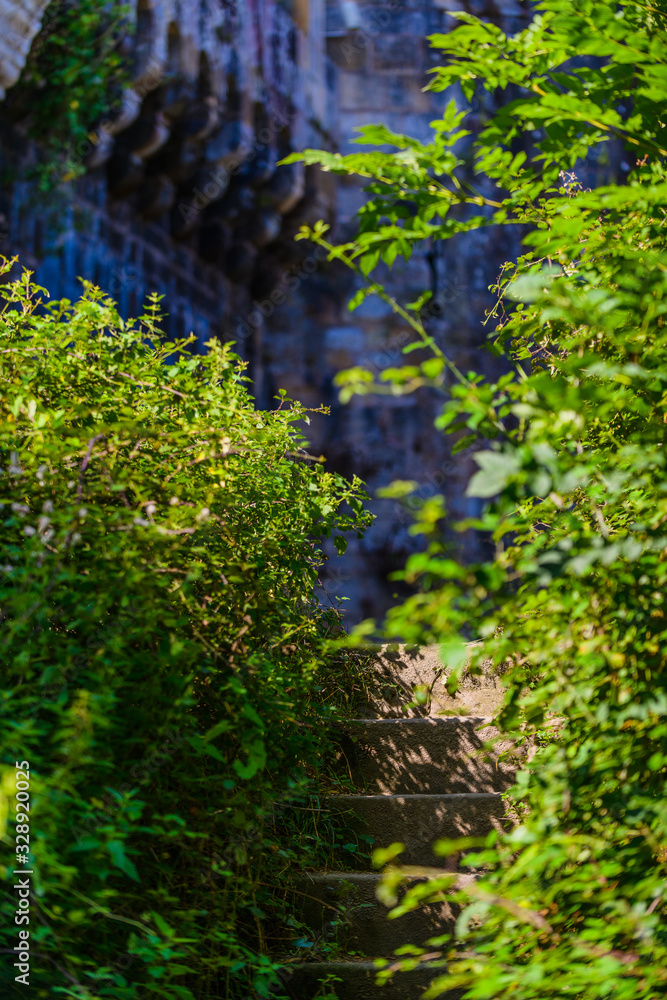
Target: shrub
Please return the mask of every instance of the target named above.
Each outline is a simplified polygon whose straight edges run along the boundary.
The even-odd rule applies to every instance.
[[[324,722],[332,712],[319,690],[328,681],[322,651],[339,624],[312,596],[322,558],[318,539],[333,534],[342,549],[345,531],[362,532],[368,521],[359,480],[349,484],[307,455],[299,426],[308,414],[281,394],[275,411],[255,410],[242,363],[227,346],[213,341],[204,356],[193,355],[185,342],[167,343],[159,333],[156,301],[138,322],[121,320],[112,301],[88,283],[80,300],[49,303],[27,275],[2,288],[8,304],[0,318],[0,579],[2,691],[0,718],[2,833],[8,889],[25,850],[13,852],[15,762],[30,764],[29,863],[32,885],[29,933],[33,995],[178,998],[267,996],[277,970],[267,938],[276,912],[280,873],[306,856],[306,846],[293,843],[289,807],[308,792],[327,745]],[[19,943],[11,890],[3,895],[0,940],[5,951]],[[6,988],[14,985],[15,969],[5,960],[0,977]]]
[[[487,562],[462,566],[443,545],[439,527],[446,512],[441,498],[424,503],[416,529],[425,533],[429,546],[409,560],[405,573],[421,590],[389,615],[388,630],[411,641],[441,642],[445,659],[462,670],[465,658],[462,634],[482,638],[497,664],[508,663],[506,703],[498,718],[506,731],[534,733],[539,750],[512,793],[522,821],[500,841],[492,837],[469,863],[487,871],[457,897],[462,909],[454,935],[434,939],[426,950],[440,949],[444,968],[426,997],[458,987],[466,998],[654,1000],[667,992],[665,909],[667,730],[666,520],[665,451],[667,344],[665,321],[667,282],[664,112],[667,95],[667,8],[631,0],[541,0],[529,27],[514,36],[463,12],[457,30],[431,39],[447,60],[434,73],[433,89],[461,88],[469,100],[479,87],[507,99],[474,139],[472,172],[462,168],[466,113],[451,100],[428,145],[376,125],[363,129],[360,142],[392,145],[393,150],[342,157],[308,150],[304,157],[334,171],[370,178],[359,236],[342,247],[330,246],[321,225],[307,234],[358,272],[360,287],[351,308],[369,294],[388,295],[372,276],[379,260],[390,266],[424,239],[448,239],[483,226],[525,225],[527,253],[505,269],[497,285],[495,345],[511,363],[510,372],[494,382],[459,371],[432,338],[424,303],[392,304],[417,336],[407,349],[430,348],[431,356],[379,376],[356,369],[340,378],[345,391],[404,392],[421,385],[445,386],[449,395],[436,424],[460,435],[459,448],[475,443],[478,470],[468,485],[468,495],[484,500],[484,514],[466,525],[486,533],[496,552]],[[578,178],[609,142],[626,145],[627,181],[587,189]],[[438,878],[407,895],[396,915],[452,883]],[[462,845],[441,844],[443,855]]]

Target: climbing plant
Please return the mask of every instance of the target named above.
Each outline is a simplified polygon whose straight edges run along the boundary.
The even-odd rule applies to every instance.
[[[667,194],[665,122],[667,99],[667,6],[663,0],[540,0],[529,25],[514,35],[464,12],[453,13],[460,26],[430,40],[444,58],[429,84],[449,100],[427,144],[375,124],[361,129],[359,143],[385,148],[346,156],[308,150],[302,158],[327,170],[366,177],[368,196],[354,240],[332,246],[323,225],[303,231],[364,279],[350,309],[372,293],[386,299],[414,333],[411,363],[375,375],[358,367],[339,376],[342,393],[404,393],[426,384],[447,393],[436,426],[459,435],[456,449],[474,445],[477,468],[467,492],[485,502],[481,516],[462,525],[485,533],[494,546],[494,557],[473,565],[462,565],[443,543],[440,527],[447,515],[442,498],[424,502],[415,529],[426,537],[424,551],[409,558],[404,574],[419,590],[388,616],[387,630],[412,642],[441,643],[454,689],[465,662],[464,634],[483,639],[483,652],[505,667],[507,691],[499,725],[519,738],[533,735],[538,750],[511,794],[519,819],[513,830],[480,844],[439,844],[443,856],[464,846],[477,848],[465,863],[481,870],[479,880],[454,894],[461,909],[454,932],[407,950],[411,966],[425,954],[440,967],[427,998],[458,988],[466,998],[652,1000],[667,993],[666,875],[667,853],[667,561],[665,447],[667,431]],[[410,255],[423,240],[459,239],[471,229],[524,226],[525,254],[506,265],[495,288],[492,343],[509,361],[509,372],[494,381],[458,369],[428,327],[427,294],[412,304],[396,303],[375,278],[376,267]],[[505,98],[475,137],[466,128],[466,104],[482,89]],[[624,154],[626,173],[590,188],[590,164],[612,144]],[[409,891],[392,916],[455,887],[444,873]],[[392,900],[398,874],[388,874],[384,898]],[[394,496],[408,495],[410,483],[394,485]]]
[[[122,49],[132,30],[128,6],[99,0],[52,0],[45,11],[41,29],[34,41],[20,80],[10,93],[11,102],[26,114],[30,136],[39,143],[41,159],[37,172],[41,188],[47,190],[62,180],[72,180],[84,172],[82,151],[90,148],[88,133],[97,119],[108,115],[121,90],[130,81]]]
[[[324,655],[326,642],[340,630],[340,618],[315,600],[323,537],[332,536],[342,551],[348,531],[361,533],[369,522],[360,481],[347,482],[307,454],[300,430],[309,413],[280,393],[271,412],[255,410],[242,363],[228,347],[212,341],[205,356],[193,354],[190,341],[167,342],[160,333],[156,300],[136,322],[121,319],[112,300],[87,283],[79,301],[51,301],[25,274],[0,289],[5,304],[0,317],[0,655],[2,682],[0,718],[0,947],[5,959],[19,944],[18,929],[29,931],[30,988],[36,996],[202,999],[279,996],[279,961],[290,949],[289,913],[282,913],[283,882],[292,865],[316,862],[328,839],[310,804],[328,749],[327,723],[355,683],[354,661]],[[30,870],[29,924],[16,925],[14,883]],[[25,989],[10,959],[0,967],[3,996]],[[29,794],[16,770],[14,762],[27,762]]]

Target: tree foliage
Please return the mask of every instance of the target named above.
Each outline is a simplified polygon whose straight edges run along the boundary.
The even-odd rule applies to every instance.
[[[483,638],[485,655],[508,667],[501,726],[521,738],[532,733],[539,749],[511,794],[519,814],[518,826],[498,840],[491,837],[468,863],[482,869],[480,881],[457,895],[461,908],[454,935],[429,942],[426,952],[440,951],[442,967],[428,997],[459,987],[467,998],[648,1000],[667,994],[667,944],[664,897],[667,856],[667,623],[665,618],[666,554],[667,300],[666,205],[667,5],[661,0],[541,0],[528,27],[510,38],[492,24],[460,12],[456,30],[430,40],[445,58],[430,84],[451,98],[427,145],[376,125],[361,129],[360,142],[386,148],[344,157],[309,150],[303,157],[330,170],[367,177],[369,194],[354,241],[331,247],[323,225],[306,234],[366,278],[354,304],[372,292],[386,298],[415,332],[415,347],[431,347],[431,358],[374,376],[357,368],[340,378],[344,392],[402,392],[423,384],[444,387],[449,394],[436,423],[445,432],[463,433],[459,448],[477,442],[477,471],[467,493],[484,499],[484,513],[471,525],[488,534],[496,550],[491,560],[462,566],[442,544],[438,526],[445,513],[441,499],[425,502],[415,530],[425,532],[427,548],[407,563],[405,577],[421,589],[389,615],[388,630],[412,642],[441,642],[446,656],[462,661],[462,634]],[[379,260],[389,265],[425,240],[460,239],[465,230],[507,225],[525,226],[525,255],[505,267],[498,283],[493,340],[512,364],[509,373],[493,382],[457,369],[422,322],[424,299],[406,306],[393,301],[373,276]],[[612,142],[626,147],[627,180],[588,189],[585,180],[589,162]],[[465,103],[481,88],[505,99],[477,136],[467,133]],[[394,916],[452,884],[444,875],[409,893]],[[443,855],[463,845],[441,844]],[[463,160],[472,153],[472,175]]]
[[[36,996],[193,998],[266,996],[277,975],[267,936],[277,916],[280,874],[318,848],[314,833],[290,820],[290,806],[308,793],[326,748],[327,690],[333,687],[321,654],[338,621],[314,600],[323,536],[362,532],[368,521],[360,482],[348,483],[307,455],[298,425],[308,414],[282,394],[273,412],[255,410],[242,364],[229,348],[213,341],[206,356],[192,355],[188,342],[168,343],[159,333],[156,301],[139,321],[122,321],[112,301],[88,283],[80,300],[49,302],[27,275],[1,288],[6,304],[0,316],[0,658],[0,840],[3,850],[0,947],[11,953],[17,942],[11,872],[22,864],[14,849],[14,760],[30,762],[31,986]],[[0,982],[15,987],[13,962],[3,960]]]

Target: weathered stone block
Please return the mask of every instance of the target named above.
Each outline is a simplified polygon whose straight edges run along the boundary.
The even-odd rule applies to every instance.
[[[376,38],[373,43],[373,68],[375,72],[410,73],[422,75],[424,70],[424,43],[420,36],[404,35],[389,35]]]

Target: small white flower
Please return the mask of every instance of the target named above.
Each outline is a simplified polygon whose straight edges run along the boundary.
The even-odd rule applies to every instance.
[[[172,496],[169,501],[169,505],[172,506],[178,505],[180,502],[178,497],[174,496]]]
[[[26,536],[30,537],[35,535],[36,534],[36,530],[33,526],[27,525],[23,528],[23,532]]]
[[[206,520],[209,516],[211,511],[207,508],[203,508],[196,517],[197,521]]]
[[[87,508],[83,507],[79,509],[78,514],[79,518],[84,519],[87,515]]]
[[[148,503],[146,506],[146,512],[148,515],[152,515],[156,512],[157,508],[155,504],[153,503]]]
[[[133,520],[133,524],[140,526],[150,526],[150,522],[143,518],[137,516]]]
[[[40,532],[44,532],[50,523],[50,519],[45,516],[41,516],[38,521],[38,529]]]
[[[76,532],[72,534],[71,539],[71,544],[74,545],[78,544],[82,539],[82,537],[80,533]]]
[[[52,513],[54,508],[52,501],[48,500],[44,502],[42,509],[45,514]]]
[[[15,502],[11,506],[13,511],[21,516],[24,516],[29,513],[29,506]]]

